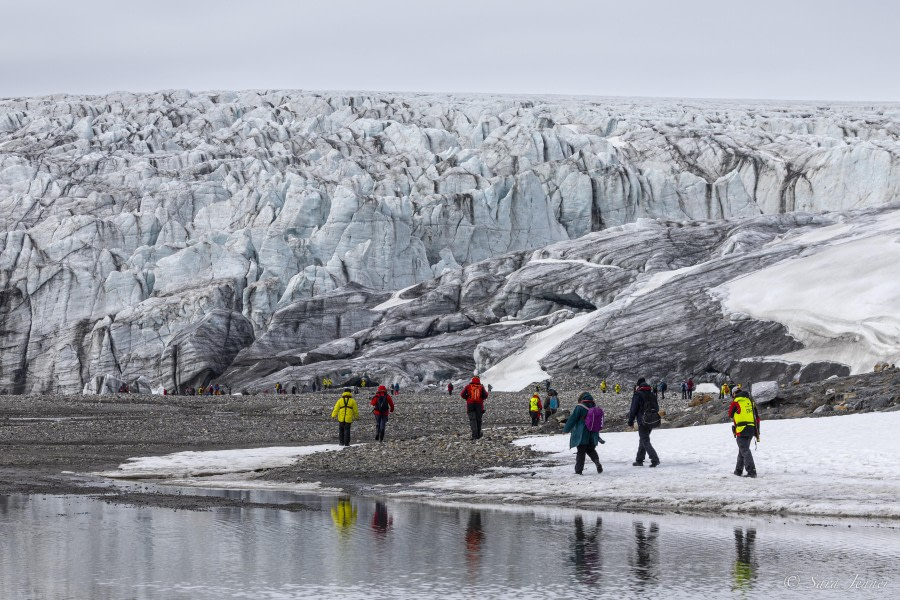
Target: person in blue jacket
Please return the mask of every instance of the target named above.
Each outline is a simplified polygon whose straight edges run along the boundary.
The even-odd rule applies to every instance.
[[[575,473],[581,475],[584,467],[585,456],[589,456],[596,466],[598,473],[602,473],[603,469],[597,453],[596,448],[600,440],[599,433],[588,430],[584,423],[589,409],[595,406],[594,400],[590,393],[584,391],[579,397],[578,402],[566,422],[564,428],[564,432],[570,433],[570,448],[577,448],[575,468]]]

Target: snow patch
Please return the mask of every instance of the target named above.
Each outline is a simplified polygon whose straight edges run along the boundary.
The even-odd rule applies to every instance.
[[[397,291],[392,294],[391,298],[373,308],[372,310],[379,311],[384,311],[394,307],[412,302],[416,298],[402,299],[401,295],[407,291],[418,285],[418,284],[412,285]]]
[[[631,467],[639,436],[633,432],[604,433],[606,444],[597,448],[605,471],[600,476],[588,469],[584,477],[573,474],[574,451],[568,448],[569,435],[541,436],[521,439],[516,442],[550,454],[560,464],[553,466],[533,466],[526,469],[496,469],[493,477],[477,476],[433,479],[419,484],[409,493],[479,495],[481,501],[541,503],[544,499],[561,503],[648,510],[659,509],[792,514],[840,517],[900,518],[900,481],[897,477],[896,457],[900,450],[900,436],[894,435],[900,426],[900,412],[770,421],[761,424],[761,442],[752,450],[759,475],[756,480],[733,476],[737,451],[729,423],[654,431],[652,440],[663,464],[654,470]],[[822,451],[822,440],[839,440]],[[507,477],[496,477],[497,472],[505,473]]]
[[[340,450],[341,446],[331,444],[313,446],[275,447],[210,451],[188,451],[159,456],[130,458],[116,470],[95,474],[104,477],[122,479],[164,478],[184,478],[250,472],[255,470],[290,466],[300,457],[318,452]]]

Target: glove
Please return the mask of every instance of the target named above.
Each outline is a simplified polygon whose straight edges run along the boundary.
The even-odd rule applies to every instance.
[[[604,439],[603,438],[598,436],[598,439],[600,444],[604,444],[606,443]]]

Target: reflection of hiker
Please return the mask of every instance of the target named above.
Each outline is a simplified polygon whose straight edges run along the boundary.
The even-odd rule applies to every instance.
[[[649,530],[640,522],[634,522],[634,528],[636,547],[634,556],[628,559],[640,585],[656,578],[658,566],[658,536],[659,528],[656,522],[651,522]]]
[[[535,392],[529,402],[529,410],[531,418],[531,426],[538,426],[541,417],[541,413],[543,406],[540,398],[537,392]]]
[[[746,468],[747,477],[753,478],[757,476],[754,460],[750,448],[751,439],[755,437],[759,442],[760,430],[760,419],[755,404],[746,391],[741,389],[737,389],[735,397],[728,410],[728,415],[733,421],[732,429],[739,449],[734,475],[741,476]]]
[[[381,536],[385,535],[392,524],[392,519],[388,512],[386,504],[382,502],[376,502],[375,509],[371,526],[375,533]]]
[[[339,421],[339,444],[343,446],[350,446],[351,423],[358,417],[358,407],[349,388],[343,391],[341,397],[337,400],[330,417]]]
[[[569,448],[577,448],[575,468],[575,473],[581,475],[584,467],[585,456],[589,456],[596,467],[598,473],[602,473],[603,469],[597,453],[596,448],[600,440],[599,432],[603,425],[603,410],[597,407],[591,394],[584,391],[579,397],[578,403],[574,408],[564,426],[564,432],[570,433]],[[599,419],[599,423],[594,423],[594,419]]]
[[[384,442],[385,427],[388,421],[389,413],[394,412],[394,403],[385,386],[378,386],[376,395],[372,399],[370,403],[374,408],[373,413],[375,417],[376,425],[376,435],[375,440]]]
[[[754,528],[747,528],[746,532],[740,527],[735,527],[734,532],[736,551],[736,556],[733,571],[733,590],[749,590],[755,577],[754,555],[754,548],[756,532]]]
[[[549,421],[550,417],[555,414],[558,410],[559,406],[559,401],[557,391],[551,388],[548,391],[548,397],[547,402],[544,408],[545,412],[544,419],[545,421]]]
[[[645,455],[649,455],[651,462],[650,467],[655,467],[660,463],[659,458],[650,441],[650,435],[652,428],[659,425],[659,407],[657,398],[643,377],[638,380],[636,389],[633,396],[628,418],[628,426],[633,427],[636,420],[639,434],[639,446],[633,466],[643,466]]]
[[[347,534],[357,520],[357,508],[353,506],[349,498],[340,498],[336,505],[332,506],[331,511],[331,515],[334,523],[340,534]]]
[[[479,377],[474,376],[469,384],[467,384],[461,393],[461,397],[466,400],[467,408],[467,413],[472,433],[472,439],[475,440],[482,437],[482,422],[484,410],[484,401],[488,396],[488,392],[480,382]]]
[[[598,582],[601,559],[600,550],[598,542],[600,538],[602,523],[601,517],[597,516],[592,530],[589,534],[585,528],[582,515],[578,514],[574,519],[575,532],[573,546],[572,561],[574,565],[576,578],[583,584],[594,584]]]
[[[470,576],[476,575],[478,568],[481,563],[481,551],[485,536],[481,519],[481,512],[477,510],[472,510],[469,515],[468,521],[465,533],[465,540],[466,560]]]

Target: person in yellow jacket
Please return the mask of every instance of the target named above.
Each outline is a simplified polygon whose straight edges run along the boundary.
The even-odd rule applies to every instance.
[[[720,392],[720,399],[724,399],[731,396],[731,390],[729,384],[726,382],[724,382],[721,387]]]
[[[541,412],[543,408],[539,393],[534,393],[529,402],[529,410],[531,418],[531,426],[538,426],[541,416]]]
[[[616,394],[620,394],[621,391],[621,387],[619,383],[616,383],[614,387],[614,390]]]
[[[342,446],[350,446],[350,440],[351,426],[352,422],[358,418],[359,413],[357,404],[349,388],[345,388],[341,396],[337,401],[331,414],[331,418],[339,420],[339,444]]]
[[[605,380],[605,379],[601,381],[600,386],[601,393],[605,394],[607,390],[607,384]]]

